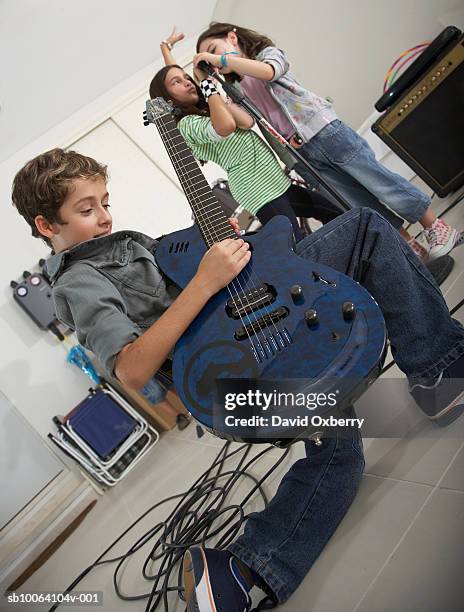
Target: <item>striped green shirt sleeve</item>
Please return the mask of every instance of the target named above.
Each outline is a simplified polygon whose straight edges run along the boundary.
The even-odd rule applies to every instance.
[[[273,152],[265,142],[252,130],[237,129],[227,137],[222,137],[215,131],[209,118],[196,115],[188,115],[179,122],[178,127],[187,144],[197,159],[215,162],[228,173],[229,186],[234,199],[253,215],[267,203],[283,194],[290,185],[290,181],[283,171]]]

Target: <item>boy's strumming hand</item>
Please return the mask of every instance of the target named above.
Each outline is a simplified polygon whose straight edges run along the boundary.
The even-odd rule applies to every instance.
[[[202,289],[206,291],[208,296],[212,296],[223,288],[235,278],[250,260],[251,254],[248,243],[241,239],[227,239],[213,245],[206,253],[203,257],[200,263],[194,279]]]

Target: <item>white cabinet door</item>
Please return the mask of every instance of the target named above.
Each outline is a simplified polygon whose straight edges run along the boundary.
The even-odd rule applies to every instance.
[[[133,101],[118,113],[112,117],[115,122],[146,154],[155,163],[161,168],[164,173],[168,176],[181,188],[176,175],[155,125],[144,126],[142,120],[142,114],[145,109],[145,104],[147,99],[147,95],[142,95]],[[210,184],[218,178],[226,178],[227,174],[221,167],[211,161],[201,167],[203,173]]]
[[[113,216],[113,231],[126,229],[139,231],[154,237],[192,225],[190,208],[183,193],[149,156],[110,119],[106,121],[69,147],[94,158],[101,163],[108,165],[111,212]]]

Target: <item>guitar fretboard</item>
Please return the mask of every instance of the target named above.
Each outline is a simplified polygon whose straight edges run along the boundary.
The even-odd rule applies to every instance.
[[[169,156],[205,241],[208,247],[226,238],[237,238],[230,225],[224,212],[212,191],[191,151],[177,127],[173,115],[164,115],[154,120]]]

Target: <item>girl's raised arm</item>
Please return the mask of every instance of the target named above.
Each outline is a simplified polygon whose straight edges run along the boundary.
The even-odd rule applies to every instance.
[[[184,33],[176,31],[176,26],[174,26],[169,36],[163,40],[160,44],[160,48],[164,59],[165,65],[171,65],[176,64],[175,58],[172,53],[172,49],[174,45],[185,37]]]

